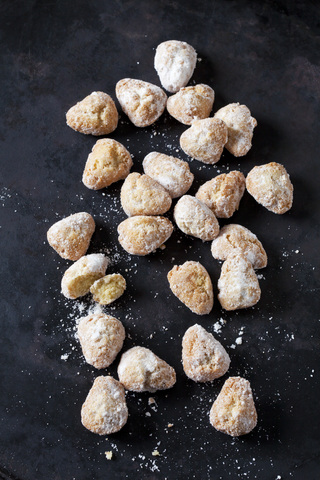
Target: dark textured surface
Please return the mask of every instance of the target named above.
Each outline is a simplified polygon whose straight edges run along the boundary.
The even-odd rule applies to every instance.
[[[0,200],[2,304],[0,348],[0,477],[24,480],[70,480],[130,478],[159,479],[276,479],[319,479],[319,307],[319,52],[319,2],[298,1],[237,2],[227,1],[18,1],[0,2],[1,76],[0,100],[1,178]],[[216,299],[212,314],[199,318],[184,307],[170,292],[165,275],[174,263],[200,259],[211,275],[215,289],[221,266],[211,257],[209,245],[175,231],[166,248],[147,257],[129,257],[117,243],[116,225],[125,218],[119,203],[120,182],[98,193],[86,189],[80,181],[84,163],[96,139],[76,133],[65,125],[65,110],[95,89],[108,92],[114,97],[114,84],[123,77],[139,78],[159,84],[153,65],[154,48],[166,39],[185,40],[195,47],[202,62],[198,62],[192,81],[207,83],[216,90],[215,110],[235,100],[248,105],[258,122],[251,152],[239,161],[226,152],[217,166],[206,166],[196,161],[189,163],[196,179],[189,193],[194,194],[200,184],[218,173],[238,168],[246,174],[255,165],[276,161],[285,165],[295,186],[293,210],[282,216],[274,215],[260,206],[246,193],[232,221],[250,227],[262,241],[269,256],[269,266],[261,272],[262,299],[255,308],[226,314]],[[155,412],[148,405],[149,394],[127,394],[130,419],[122,431],[108,438],[95,436],[80,425],[80,409],[97,371],[84,363],[73,329],[77,318],[91,306],[89,297],[80,302],[65,301],[60,294],[60,277],[70,263],[61,259],[46,243],[46,231],[58,219],[81,210],[91,212],[98,225],[88,252],[108,251],[113,261],[110,271],[124,273],[129,287],[123,297],[108,311],[122,320],[129,334],[124,348],[137,344],[147,346],[177,369],[177,383],[173,390],[152,395],[158,404]],[[213,324],[221,318],[228,322],[216,336],[227,348],[232,362],[227,376],[210,385],[197,385],[184,377],[180,360],[181,337],[187,328],[197,322],[213,333]],[[208,422],[208,411],[228,375],[242,375],[251,381],[259,417],[258,427],[249,435],[236,440],[215,431]],[[134,156],[134,170],[141,171],[141,162],[146,153],[156,149],[188,159],[179,148],[179,136],[186,128],[164,114],[154,127],[137,130],[124,115],[112,137],[124,144]],[[243,344],[231,349],[241,327],[244,327]],[[114,460],[107,461],[103,452],[113,450]],[[115,376],[118,359],[107,371]],[[157,447],[160,457],[151,456]]]

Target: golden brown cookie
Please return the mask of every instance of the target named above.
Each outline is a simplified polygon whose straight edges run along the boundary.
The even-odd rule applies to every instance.
[[[124,292],[126,288],[126,281],[121,274],[111,274],[103,277],[95,281],[90,288],[90,292],[91,292],[93,296],[93,300],[97,302],[102,305],[108,305],[118,299]]]
[[[210,241],[217,237],[219,230],[219,224],[213,212],[206,205],[196,198],[189,195],[185,195],[180,198],[175,207],[174,212],[174,218],[176,223],[180,230],[189,235],[199,238],[204,241]]]
[[[57,222],[51,226],[47,233],[47,240],[50,245],[62,258],[75,261],[82,257],[86,252],[89,246],[91,238],[95,230],[95,223],[93,217],[88,213],[84,212],[80,212],[69,216]]]
[[[199,84],[198,85],[182,88],[174,95],[168,98],[167,103],[167,109],[171,116],[172,116],[180,122],[186,125],[191,125],[194,120],[205,119],[209,116],[213,106],[215,95],[214,90],[206,84]]]
[[[116,129],[118,122],[118,113],[114,102],[110,96],[103,92],[93,92],[68,110],[66,116],[67,124],[73,129],[79,132],[96,136],[109,134]]]
[[[222,388],[210,411],[210,422],[213,427],[219,431],[235,437],[247,434],[253,430],[257,423],[257,414],[249,381],[241,377],[231,377],[227,379]]]

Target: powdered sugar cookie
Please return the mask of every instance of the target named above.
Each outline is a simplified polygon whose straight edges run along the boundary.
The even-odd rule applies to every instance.
[[[185,195],[180,198],[175,207],[174,212],[174,218],[177,225],[181,231],[188,235],[191,235],[204,241],[210,241],[217,237],[219,230],[219,224],[214,214],[206,205],[196,198],[189,195]]]
[[[167,103],[167,109],[171,116],[186,125],[191,125],[194,120],[204,119],[209,117],[213,105],[215,94],[212,88],[204,84],[198,84],[198,85],[182,88],[174,95],[168,98]]]

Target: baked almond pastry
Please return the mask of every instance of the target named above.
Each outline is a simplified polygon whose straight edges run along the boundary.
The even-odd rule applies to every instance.
[[[81,409],[81,419],[83,426],[92,432],[101,435],[108,435],[117,432],[126,424],[128,417],[128,411],[125,398],[125,391],[121,383],[109,376],[98,376],[95,380]]]
[[[99,139],[93,147],[91,152],[88,157],[83,174],[82,181],[86,187],[95,190],[101,189],[127,177],[133,164],[131,156],[127,149],[120,143],[112,139]]]
[[[116,129],[118,122],[118,113],[114,102],[110,96],[103,92],[93,92],[68,110],[66,117],[67,125],[73,129],[84,134],[90,134],[95,136],[106,135],[112,132]]]
[[[175,296],[193,312],[199,315],[209,314],[212,309],[214,300],[212,283],[209,275],[207,271],[199,262],[192,261],[188,261],[181,265],[175,265],[169,272],[167,276],[171,290]]]
[[[209,116],[213,106],[215,95],[214,90],[206,84],[199,84],[198,85],[181,88],[176,94],[168,98],[167,103],[167,109],[171,116],[172,116],[180,122],[186,125],[191,125],[194,120],[205,119]]]
[[[143,256],[151,253],[161,246],[171,235],[173,231],[173,225],[167,218],[159,216],[133,216],[135,217],[130,217],[119,224],[118,231],[119,236],[118,239],[122,247],[130,254]]]
[[[47,233],[47,240],[50,245],[62,258],[75,261],[82,257],[86,252],[89,246],[91,238],[95,230],[95,223],[93,217],[88,213],[84,212],[80,212],[69,216],[57,222],[50,227]]]
[[[155,180],[147,175],[142,175],[136,172],[134,172],[128,175],[121,188],[121,203],[124,210],[128,216],[143,215],[161,215],[165,213],[170,209],[172,202],[171,196],[165,188]]]
[[[116,85],[116,94],[122,109],[136,127],[146,127],[154,123],[162,114],[166,105],[167,97],[164,91],[160,87],[144,81],[128,78],[126,78],[119,81]]]
[[[229,254],[222,266],[221,273],[218,283],[218,287],[219,291],[218,298],[223,309],[228,310],[228,311],[250,307],[256,304],[260,298],[261,292],[258,279],[254,271],[252,264],[240,250],[235,250],[234,252]]]
[[[160,43],[157,47],[154,62],[154,66],[160,79],[162,85],[168,92],[175,93],[188,84],[188,82],[192,76],[196,65],[197,58],[197,54],[194,48],[185,42],[173,40]]]
[[[213,240],[211,247],[212,254],[215,259],[224,261],[232,253],[236,250],[240,250],[251,263],[254,269],[260,269],[267,266],[267,255],[261,243],[255,234],[254,234],[247,228],[237,224],[229,224],[222,228],[217,238]]]
[[[217,118],[208,118],[201,120],[195,120],[190,127],[180,136],[180,145],[183,151],[188,155],[206,164],[214,164],[219,161],[225,145],[228,139],[228,130],[226,124],[221,120]]]
[[[157,356],[150,350],[143,347],[137,346],[127,350],[122,356],[118,368],[118,376],[120,381],[127,390],[138,392],[142,392],[146,391],[150,392],[154,392],[158,390],[164,390],[173,387],[176,381],[176,377],[175,370],[168,364]]]
[[[245,190],[245,176],[239,171],[231,171],[230,173],[219,175],[201,186],[195,196],[209,207],[213,212],[217,218],[230,218],[239,207],[240,201]]]
[[[90,288],[90,292],[91,292],[93,296],[93,300],[97,302],[102,305],[109,305],[120,297],[124,292],[126,288],[126,281],[121,274],[111,274],[103,277],[95,281]]]
[[[230,377],[225,382],[221,390],[210,411],[210,423],[215,429],[231,436],[235,437],[247,434],[253,430],[257,423],[257,414],[249,381],[241,377]]]
[[[279,163],[272,162],[264,165],[254,167],[249,173],[246,180],[246,187],[248,191],[255,199],[259,203],[272,212],[278,214],[283,214],[291,209],[293,200],[293,187],[286,169]]]
[[[213,212],[203,203],[195,197],[188,195],[183,195],[178,201],[174,209],[174,218],[176,223],[180,230],[186,234],[199,238],[204,241],[210,241],[217,237],[219,233],[219,224]]]
[[[218,118],[224,121],[228,128],[228,141],[225,146],[228,151],[236,157],[240,157],[246,155],[251,148],[252,144],[253,131],[257,124],[256,119],[252,117],[249,109],[245,105],[241,105],[238,103],[232,103],[222,108],[215,113],[214,118]]]
[[[158,152],[151,152],[144,158],[143,163],[144,172],[164,187],[169,193],[172,199],[182,196],[188,191],[192,184],[194,176],[190,171],[188,163],[175,157],[166,155]]]
[[[102,313],[100,314],[92,314],[81,318],[78,326],[77,331],[83,354],[87,363],[98,369],[106,368],[111,365],[122,348],[125,337],[125,330],[122,323],[114,317]]]
[[[215,339],[213,335],[205,330],[202,326],[195,324],[185,332],[182,342],[182,359],[184,372],[190,379],[196,382],[209,382],[224,375],[228,371],[230,364],[230,357],[219,341]]]
[[[62,278],[61,286],[62,294],[69,299],[75,299],[88,293],[92,284],[98,279],[104,276],[109,260],[104,254],[91,254],[82,257],[67,269]]]

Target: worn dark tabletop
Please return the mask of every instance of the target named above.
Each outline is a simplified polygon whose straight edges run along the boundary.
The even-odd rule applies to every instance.
[[[0,154],[1,160],[0,221],[1,247],[0,424],[0,478],[21,480],[198,479],[318,480],[320,467],[319,400],[319,140],[320,46],[319,27],[320,5],[315,1],[114,1],[9,1],[0,2],[1,78]],[[125,218],[119,202],[120,182],[103,191],[86,190],[81,180],[84,163],[97,138],[76,133],[65,125],[66,109],[96,89],[113,95],[116,81],[127,76],[160,84],[153,66],[154,48],[165,39],[185,40],[195,47],[200,58],[191,83],[208,83],[216,92],[215,110],[235,100],[248,105],[258,122],[251,152],[240,160],[226,152],[215,167],[188,160],[196,180],[189,193],[194,194],[202,182],[230,169],[240,169],[246,175],[253,166],[275,161],[286,166],[295,188],[293,209],[284,215],[275,215],[260,206],[246,193],[232,221],[247,226],[261,239],[270,259],[267,269],[259,271],[262,299],[255,308],[229,313],[222,310],[217,299],[211,314],[201,318],[190,312],[170,292],[165,275],[172,266],[188,260],[200,260],[212,276],[215,292],[221,266],[210,254],[210,245],[175,231],[163,250],[146,257],[131,257],[117,244],[116,225]],[[169,362],[177,370],[177,384],[171,391],[153,394],[157,404],[153,410],[148,404],[149,394],[128,394],[129,421],[120,433],[107,437],[99,437],[82,428],[79,411],[94,378],[101,373],[84,363],[74,332],[75,321],[92,307],[89,297],[77,302],[67,301],[60,293],[61,275],[70,263],[61,259],[46,243],[46,231],[56,220],[78,211],[89,211],[98,224],[88,252],[107,252],[113,263],[108,271],[124,273],[129,287],[121,299],[106,311],[122,320],[128,333],[125,346],[144,345]],[[227,323],[215,336],[225,345],[232,359],[228,374],[212,384],[197,385],[186,378],[181,367],[181,339],[186,329],[197,322],[212,332],[221,317]],[[209,410],[227,375],[241,375],[251,381],[259,417],[258,427],[249,435],[236,440],[213,430],[208,421]],[[155,149],[187,160],[187,156],[179,149],[179,136],[185,128],[165,113],[153,127],[137,130],[122,113],[119,126],[111,136],[125,145],[134,156],[134,171],[142,172],[141,161],[147,153]],[[242,328],[243,344],[232,348]],[[117,361],[105,372],[116,376]],[[112,450],[114,457],[109,462],[103,452]],[[161,456],[151,456],[156,448]]]

